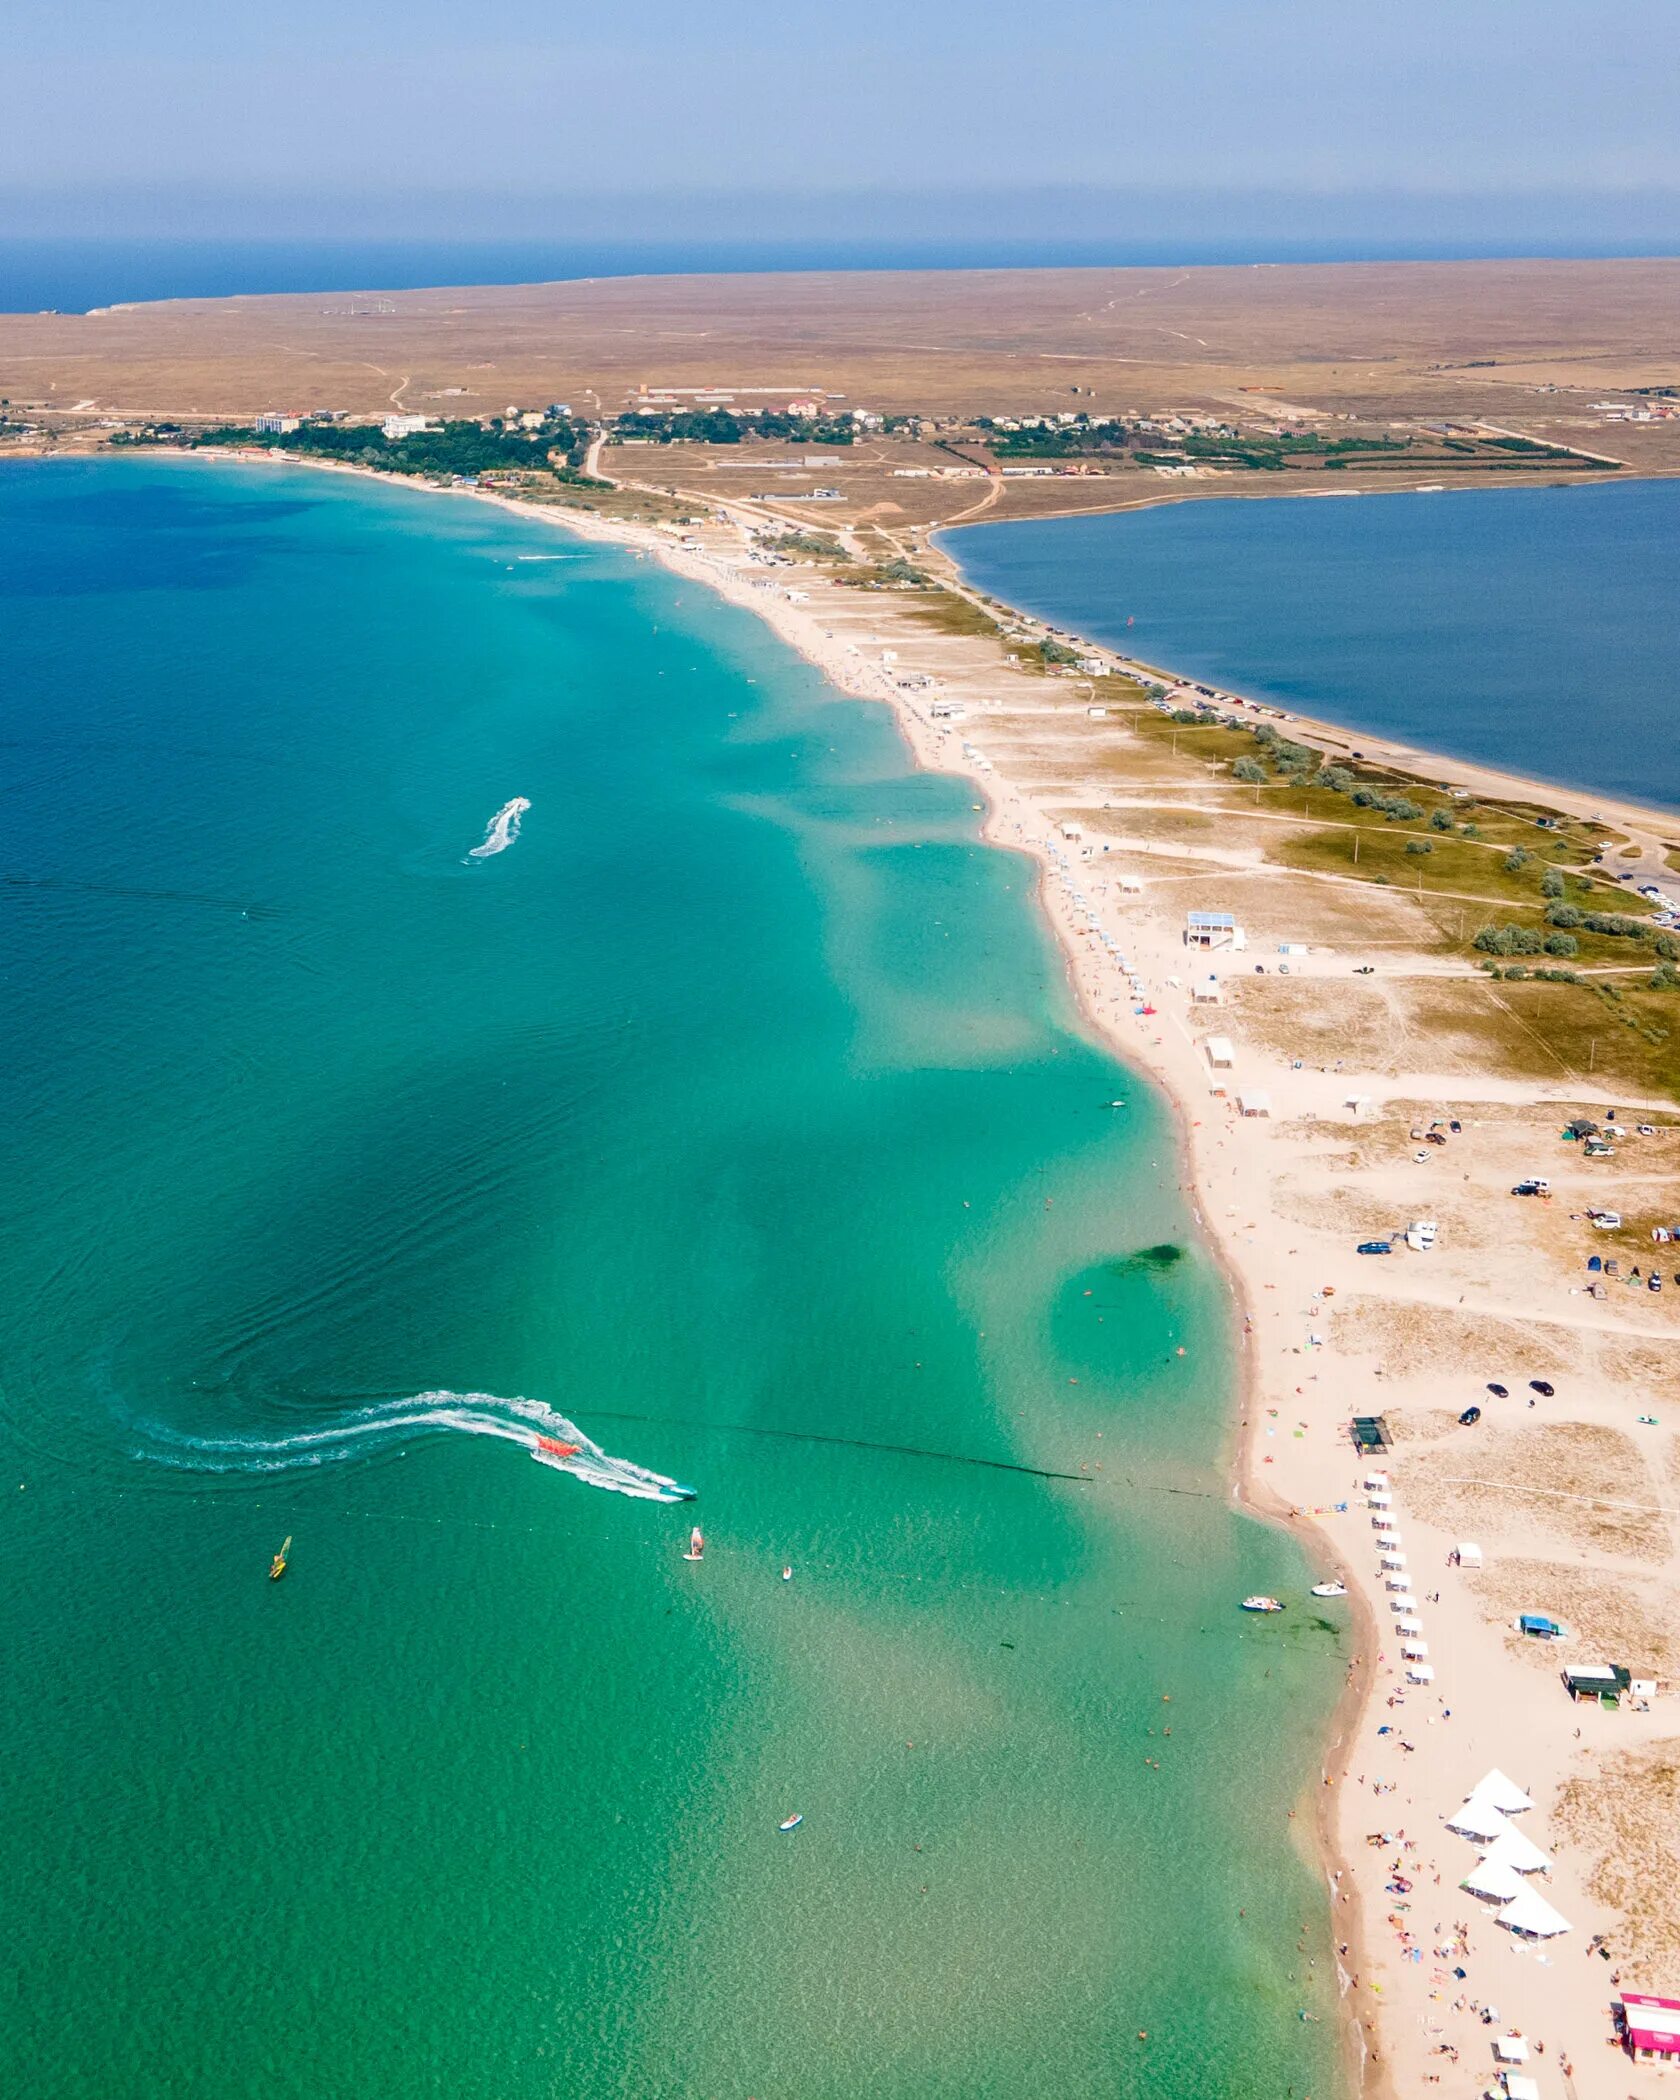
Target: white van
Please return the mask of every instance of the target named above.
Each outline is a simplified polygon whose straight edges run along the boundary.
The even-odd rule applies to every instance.
[[[1405,1236],[1407,1246],[1414,1251],[1420,1252],[1432,1249],[1435,1244],[1438,1232],[1438,1222],[1431,1220],[1417,1220],[1408,1226]]]

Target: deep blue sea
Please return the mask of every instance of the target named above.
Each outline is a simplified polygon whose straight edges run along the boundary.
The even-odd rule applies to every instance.
[[[971,527],[942,536],[972,582],[1045,619],[1168,668],[1355,729],[1546,779],[1680,808],[1680,480],[1623,484],[1284,500],[1196,500],[1128,514]]]

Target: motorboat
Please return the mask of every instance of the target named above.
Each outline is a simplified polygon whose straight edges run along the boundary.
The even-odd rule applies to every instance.
[[[1282,1612],[1285,1608],[1281,1602],[1273,1597],[1262,1595],[1252,1595],[1242,1600],[1241,1609],[1245,1612],[1263,1614],[1273,1614]]]
[[[802,1813],[795,1813],[782,1820],[778,1827],[780,1833],[785,1834],[794,1830],[800,1826],[804,1819]]]
[[[1347,1585],[1337,1579],[1313,1585],[1311,1592],[1314,1597],[1327,1598],[1344,1597],[1347,1593]]]

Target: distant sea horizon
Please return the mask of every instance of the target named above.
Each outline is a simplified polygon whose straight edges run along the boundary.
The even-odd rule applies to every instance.
[[[414,290],[436,285],[489,285],[596,277],[773,272],[1085,267],[1259,266],[1273,264],[1491,260],[1536,257],[1595,259],[1659,256],[1676,252],[1674,240],[1589,241],[1364,239],[1342,236],[1305,240],[1262,237],[1038,240],[1013,237],[740,240],[199,238],[14,236],[0,239],[0,313],[86,312],[99,307],[161,300],[289,293]]]

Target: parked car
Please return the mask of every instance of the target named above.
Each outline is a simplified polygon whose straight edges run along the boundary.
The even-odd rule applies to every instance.
[[[1599,1211],[1591,1215],[1591,1222],[1595,1228],[1603,1230],[1619,1230],[1622,1226],[1622,1216],[1614,1211]]]
[[[1544,1397],[1554,1397],[1555,1387],[1548,1381],[1541,1379],[1534,1379],[1529,1381],[1530,1389]]]
[[[1489,1382],[1486,1389],[1492,1395],[1502,1399],[1508,1397],[1508,1390],[1503,1384],[1495,1382]]]
[[[1481,1419],[1481,1409],[1477,1406],[1472,1405],[1464,1410],[1458,1418],[1460,1426],[1472,1426]]]
[[[1549,1197],[1551,1192],[1548,1179],[1539,1177],[1530,1177],[1513,1186],[1511,1192],[1514,1196],[1525,1197]]]
[[[1437,1146],[1444,1147],[1448,1141],[1444,1133],[1432,1129],[1426,1135],[1426,1142]]]
[[[1379,1239],[1360,1243],[1355,1251],[1360,1255],[1389,1255],[1392,1251],[1392,1241],[1388,1239]]]
[[[1650,1275],[1648,1281],[1648,1290],[1652,1292],[1660,1292],[1663,1288],[1661,1276],[1653,1271]]]

